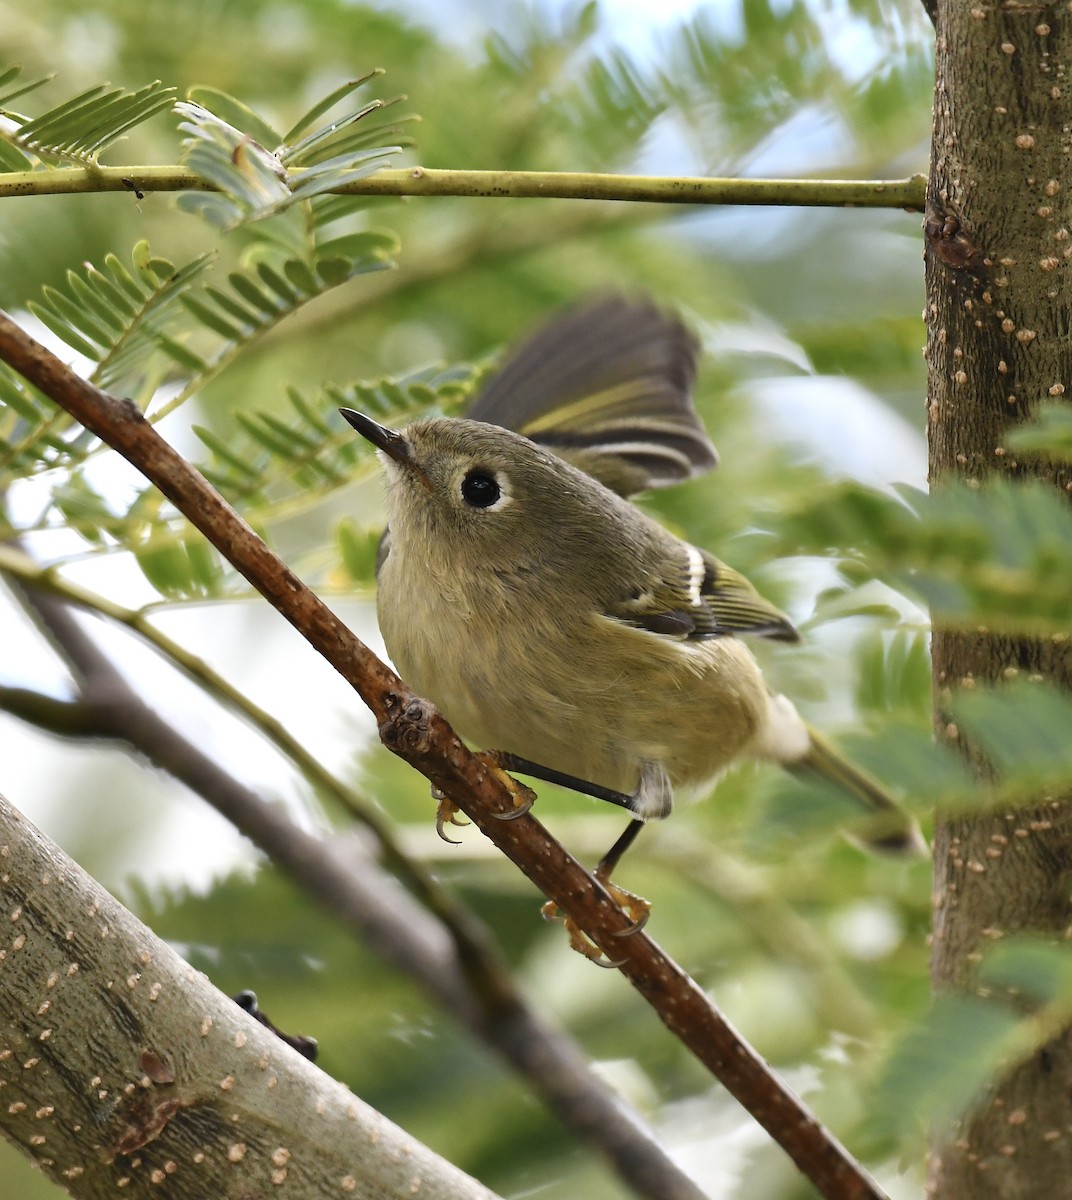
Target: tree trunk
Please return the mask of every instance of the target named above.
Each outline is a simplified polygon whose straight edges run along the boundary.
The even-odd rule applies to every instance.
[[[1068,279],[1072,261],[1072,198],[1069,175],[1072,120],[1072,80],[1065,72],[1072,55],[1072,13],[1066,4],[985,3],[981,0],[941,0],[938,7],[934,127],[926,231],[928,418],[932,488],[957,477],[981,481],[997,472],[1016,478],[1048,468],[1019,462],[1004,446],[1007,429],[1029,418],[1040,399],[1064,395],[1072,385]],[[1072,862],[1069,800],[1039,795],[1034,808],[942,819],[936,831],[932,975],[936,991],[973,990],[978,956],[998,938],[1027,930],[1064,939],[1072,920],[1068,886]],[[1067,1104],[1072,1078],[1072,1035],[1065,1033],[994,1086],[957,1128],[936,1134],[930,1170],[930,1194],[940,1200],[982,1197],[1048,1198],[1067,1195],[1072,1177],[1072,1135]],[[1067,637],[1036,639],[936,628],[932,644],[938,736],[962,741],[947,712],[954,691],[1021,675],[1072,686],[1072,662]],[[1047,477],[1066,491],[1072,478],[1067,468],[1052,468]],[[960,746],[983,779],[989,769],[969,745]]]

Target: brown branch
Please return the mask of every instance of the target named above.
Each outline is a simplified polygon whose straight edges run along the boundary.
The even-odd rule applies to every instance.
[[[382,957],[417,980],[427,994],[511,1063],[568,1129],[601,1153],[636,1194],[653,1200],[702,1200],[703,1194],[669,1158],[641,1121],[592,1073],[575,1043],[528,1007],[482,925],[432,882],[407,875],[441,921],[433,921],[372,859],[355,864],[356,847],[340,850],[338,840],[317,838],[294,823],[281,807],[266,803],[186,739],[140,697],[59,598],[20,583],[15,586],[24,605],[72,669],[79,685],[79,699],[64,702],[21,689],[0,689],[0,707],[42,728],[68,736],[103,738],[124,744],[182,782],[228,819],[286,874]]]
[[[513,812],[513,799],[502,781],[464,746],[435,708],[412,693],[394,673],[374,656],[244,523],[193,467],[165,442],[133,404],[109,397],[75,374],[0,312],[0,357],[142,472],[357,691],[378,720],[381,739],[455,801],[471,820],[620,967],[622,972],[655,1009],[664,1023],[771,1134],[823,1196],[833,1200],[878,1200],[884,1193],[730,1025],[699,986],[643,932],[622,938],[632,924],[607,893],[530,814],[507,822],[496,815]]]

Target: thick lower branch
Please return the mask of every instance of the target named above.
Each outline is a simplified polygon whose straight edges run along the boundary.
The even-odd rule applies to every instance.
[[[174,1200],[203,1200],[205,1196],[284,1195],[299,1200],[335,1195],[374,1200],[419,1194],[444,1200],[494,1200],[493,1194],[394,1126],[266,1029],[174,953],[0,797],[0,897],[5,919],[0,953],[0,1081],[0,1132],[28,1153],[49,1177],[83,1200],[150,1193],[163,1182]]]

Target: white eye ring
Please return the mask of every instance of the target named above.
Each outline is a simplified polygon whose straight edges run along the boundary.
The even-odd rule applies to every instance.
[[[460,482],[459,490],[462,501],[469,508],[485,511],[492,511],[500,509],[510,502],[510,497],[498,474],[489,468],[475,467],[468,470]]]

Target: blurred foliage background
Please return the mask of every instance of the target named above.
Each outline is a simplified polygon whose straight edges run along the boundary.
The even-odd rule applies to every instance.
[[[960,534],[922,558],[894,553],[925,482],[919,216],[895,211],[703,210],[617,204],[431,198],[348,202],[333,219],[359,264],[283,319],[233,339],[202,323],[192,343],[207,364],[162,428],[227,491],[280,551],[375,646],[370,552],[382,513],[373,463],[331,414],[338,399],[364,398],[398,421],[430,404],[454,411],[498,351],[556,307],[601,290],[643,291],[683,311],[706,345],[697,402],[722,457],[715,474],[648,501],[649,509],[747,574],[801,624],[802,647],[759,646],[770,680],[920,810],[966,791],[956,766],[930,747],[926,601],[949,593],[920,586],[917,567],[959,571]],[[0,2],[5,56],[29,78],[55,72],[56,80],[14,104],[31,115],[105,79],[133,90],[149,82],[229,92],[280,131],[344,81],[384,68],[357,96],[407,97],[377,116],[405,162],[442,167],[896,178],[926,169],[932,70],[930,25],[914,0],[725,0],[690,6],[539,4],[227,0],[156,6],[125,0]],[[0,788],[228,993],[252,986],[277,1025],[318,1037],[324,1067],[401,1125],[504,1195],[613,1197],[622,1189],[447,1015],[339,931],[199,802],[112,750],[61,744],[0,715]],[[110,455],[91,454],[76,465],[7,463],[5,520],[39,559],[130,607],[151,605],[152,620],[281,719],[324,763],[359,783],[401,827],[412,853],[427,860],[495,930],[532,1001],[563,1023],[712,1195],[796,1196],[802,1187],[788,1163],[679,1047],[624,982],[570,954],[560,930],[540,922],[534,890],[469,831],[457,849],[436,841],[426,784],[379,748],[352,696],[213,555],[207,555]],[[897,1197],[918,1194],[918,1126],[886,1120],[904,1093],[875,1090],[883,1056],[927,1006],[928,866],[868,858],[837,833],[844,810],[773,770],[745,769],[641,839],[619,877],[655,902],[650,929]],[[319,235],[301,210],[225,233],[188,197],[109,195],[7,199],[0,228],[0,305],[22,313],[84,264],[126,263],[144,239],[155,262],[183,265],[212,253],[200,276],[226,291],[228,271],[253,271],[284,246],[305,254]],[[238,773],[315,824],[345,826],[255,734],[123,632],[93,623],[105,645],[160,710]],[[620,818],[583,799],[542,789],[538,815],[579,856],[595,860],[619,832]],[[15,605],[3,602],[4,680],[63,695],[65,675]],[[104,163],[178,162],[177,120],[164,111],[106,152]],[[175,358],[121,384],[159,408],[183,389]],[[34,1200],[56,1192],[0,1146],[2,1191]],[[985,601],[958,592],[959,614]]]

